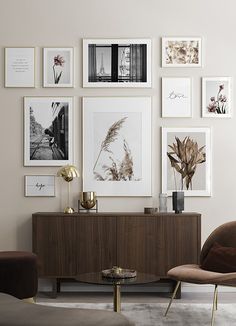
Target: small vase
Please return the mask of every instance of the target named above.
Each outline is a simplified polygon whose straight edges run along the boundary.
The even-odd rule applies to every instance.
[[[93,208],[96,204],[96,192],[90,191],[88,192],[80,192],[80,204],[84,209],[89,210]]]
[[[172,200],[173,210],[174,210],[176,214],[182,213],[182,212],[184,209],[184,192],[182,191],[175,191],[177,192],[172,192]]]
[[[159,212],[167,212],[167,194],[165,193],[160,193],[159,196]]]

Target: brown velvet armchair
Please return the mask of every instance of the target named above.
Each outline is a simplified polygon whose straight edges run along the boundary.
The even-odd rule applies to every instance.
[[[200,256],[200,265],[195,265],[191,264],[178,266],[169,270],[167,274],[169,278],[176,280],[177,284],[169,303],[165,315],[166,316],[168,312],[172,302],[176,295],[178,289],[182,281],[183,282],[198,284],[210,284],[215,285],[212,310],[211,325],[215,324],[214,323],[214,314],[217,309],[217,305],[218,285],[229,286],[236,286],[236,272],[226,273],[221,273],[204,270],[201,267],[202,264],[213,244],[216,242],[225,247],[231,247],[236,248],[236,221],[232,221],[224,224],[215,229],[210,235],[205,242],[202,248]]]

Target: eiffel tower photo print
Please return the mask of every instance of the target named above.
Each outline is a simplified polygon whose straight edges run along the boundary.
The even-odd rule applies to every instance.
[[[149,39],[84,39],[83,44],[83,56],[84,60],[83,65],[83,87],[151,87],[151,40]]]

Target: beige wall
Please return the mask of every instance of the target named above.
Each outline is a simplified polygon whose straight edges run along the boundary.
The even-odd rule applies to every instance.
[[[161,188],[160,180],[161,166],[160,126],[212,126],[213,132],[213,194],[211,198],[186,198],[186,210],[202,212],[202,235],[203,241],[208,233],[218,225],[236,218],[235,197],[235,189],[236,177],[234,169],[236,156],[236,115],[231,119],[204,119],[200,118],[201,102],[200,77],[205,76],[234,76],[236,69],[236,46],[234,34],[236,29],[235,11],[236,9],[235,0],[228,0],[224,2],[217,0],[171,0],[167,1],[149,0],[19,0],[0,0],[0,59],[1,65],[0,82],[1,116],[0,139],[1,158],[0,181],[0,250],[31,249],[31,213],[38,211],[54,211],[61,210],[63,205],[60,198],[60,185],[58,185],[57,198],[24,198],[23,175],[30,174],[56,173],[58,167],[23,167],[23,96],[75,96],[75,164],[81,169],[82,152],[80,100],[81,96],[123,96],[148,95],[153,96],[153,124],[152,135],[153,157],[153,193],[156,197]],[[153,39],[153,89],[85,89],[81,88],[82,76],[82,40],[84,38],[131,38],[140,37]],[[42,50],[43,46],[75,46],[75,89],[42,89]],[[160,67],[160,40],[161,36],[203,36],[203,50],[204,68],[166,69]],[[163,76],[193,76],[193,119],[161,119],[160,78]],[[4,46],[35,46],[37,54],[36,68],[37,69],[36,89],[4,89]],[[144,206],[152,205],[152,198],[100,198],[99,203],[101,211],[142,211]],[[76,206],[76,199],[81,188],[81,180],[73,186],[74,201]]]

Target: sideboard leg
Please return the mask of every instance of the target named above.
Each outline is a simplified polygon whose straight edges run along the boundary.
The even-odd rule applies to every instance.
[[[56,279],[57,293],[60,293],[61,289],[61,279],[59,278]]]
[[[52,280],[52,298],[57,298],[57,293],[61,292],[60,291],[60,279],[56,278]]]

